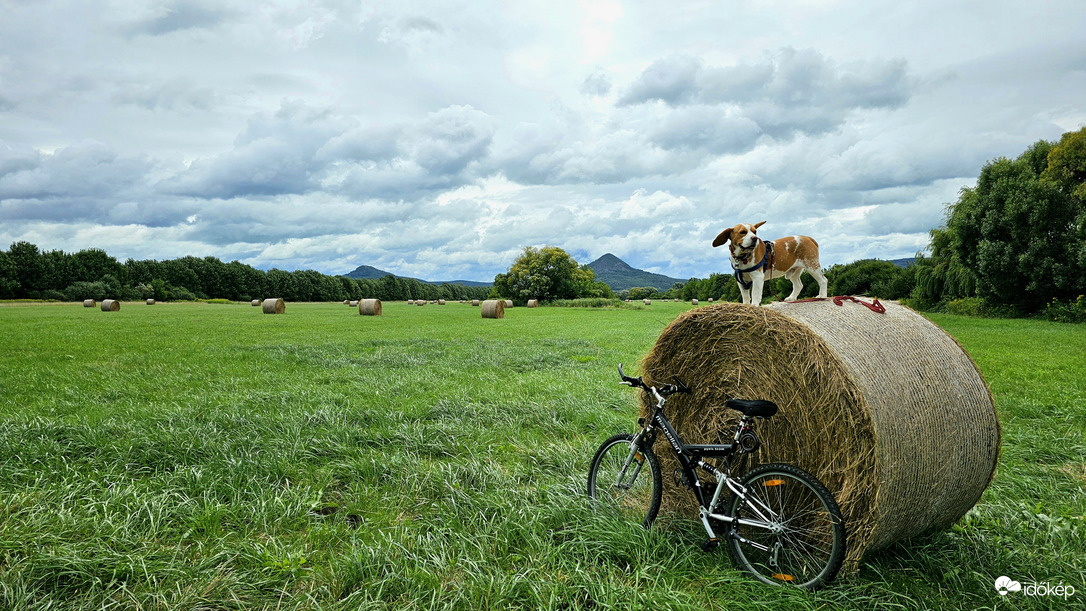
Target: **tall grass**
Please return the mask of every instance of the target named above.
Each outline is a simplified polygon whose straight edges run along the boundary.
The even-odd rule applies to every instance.
[[[292,304],[283,316],[263,316],[258,308],[166,303],[108,313],[76,306],[11,306],[0,310],[0,609],[583,609],[826,608],[1049,608],[1049,598],[1001,598],[992,587],[996,576],[1074,585],[1086,597],[1084,387],[1086,336],[1077,326],[934,316],[971,351],[994,390],[1004,429],[1003,457],[996,479],[977,507],[954,528],[904,541],[870,557],[857,574],[813,595],[763,587],[736,571],[725,553],[702,553],[700,527],[691,521],[649,531],[592,510],[582,496],[588,461],[600,440],[633,426],[637,411],[632,393],[614,382],[617,362],[634,369],[664,326],[688,304],[657,304],[643,309],[581,308],[513,309],[501,320],[482,320],[476,308],[458,304],[424,309],[386,302],[382,317],[363,317],[344,305]]]

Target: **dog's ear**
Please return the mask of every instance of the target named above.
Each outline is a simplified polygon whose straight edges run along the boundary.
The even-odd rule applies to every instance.
[[[720,233],[715,239],[712,244],[713,247],[717,247],[725,243],[730,240],[731,236],[732,228],[728,228]]]
[[[766,221],[762,221],[752,226],[756,230],[758,228],[762,225],[766,223]]]

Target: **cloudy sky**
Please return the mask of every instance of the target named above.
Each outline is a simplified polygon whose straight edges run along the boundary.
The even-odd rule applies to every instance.
[[[989,159],[1020,154],[1029,144],[1086,126],[1086,2],[1062,1],[741,0],[542,1],[280,0],[0,0],[0,249],[24,239],[48,251],[102,248],[120,260],[212,256],[260,267],[345,273],[362,264],[425,279],[493,280],[527,246],[559,245],[585,264],[609,251],[640,268],[684,278],[729,271],[724,251],[710,246],[717,232],[739,222],[767,221],[762,237],[808,234],[821,243],[823,264],[910,256],[927,246],[928,231]]]

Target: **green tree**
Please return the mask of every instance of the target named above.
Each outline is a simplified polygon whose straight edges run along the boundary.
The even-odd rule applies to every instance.
[[[1080,204],[1086,200],[1086,127],[1074,132],[1064,133],[1059,143],[1052,147],[1047,156],[1047,164],[1041,174],[1042,178],[1056,184],[1066,193],[1077,198]]]
[[[1064,136],[1059,145],[1042,141],[1035,143],[1016,159],[999,158],[984,165],[975,187],[962,189],[957,202],[948,207],[945,226],[931,231],[931,258],[918,258],[913,296],[926,305],[961,297],[980,296],[994,305],[1009,307],[1024,312],[1035,312],[1054,299],[1071,300],[1086,290],[1086,276],[1081,272],[1086,260],[1086,220],[1081,199],[1075,195],[1086,172],[1086,155],[1081,155],[1086,133],[1075,132]]]
[[[834,266],[829,292],[833,295],[872,295],[877,297],[888,298],[887,294],[874,294],[873,287],[879,285],[886,286],[897,275],[900,268],[891,262],[871,259],[866,259],[843,265]]]
[[[493,293],[523,304],[531,299],[546,301],[558,299],[572,299],[584,296],[590,296],[594,288],[595,278],[591,269],[583,268],[562,248],[548,246],[541,248],[527,247],[505,274],[499,274],[495,277]]]
[[[47,288],[43,285],[44,275],[44,258],[36,245],[25,241],[21,241],[12,244],[8,252],[8,256],[14,265],[16,278],[18,285],[16,297],[37,297],[42,289]]]
[[[20,288],[15,261],[10,256],[7,252],[0,251],[0,299],[10,299],[16,296]]]

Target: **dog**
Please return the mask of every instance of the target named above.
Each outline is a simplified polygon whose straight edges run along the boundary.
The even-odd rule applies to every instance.
[[[785,301],[794,301],[801,292],[803,285],[801,279],[802,272],[806,269],[819,285],[819,298],[827,298],[827,280],[820,267],[818,245],[815,240],[807,236],[792,236],[768,242],[757,237],[757,230],[765,221],[754,224],[740,224],[722,231],[713,242],[713,247],[717,247],[730,241],[730,259],[744,304],[761,305],[764,281],[784,275],[792,284],[792,291]]]

